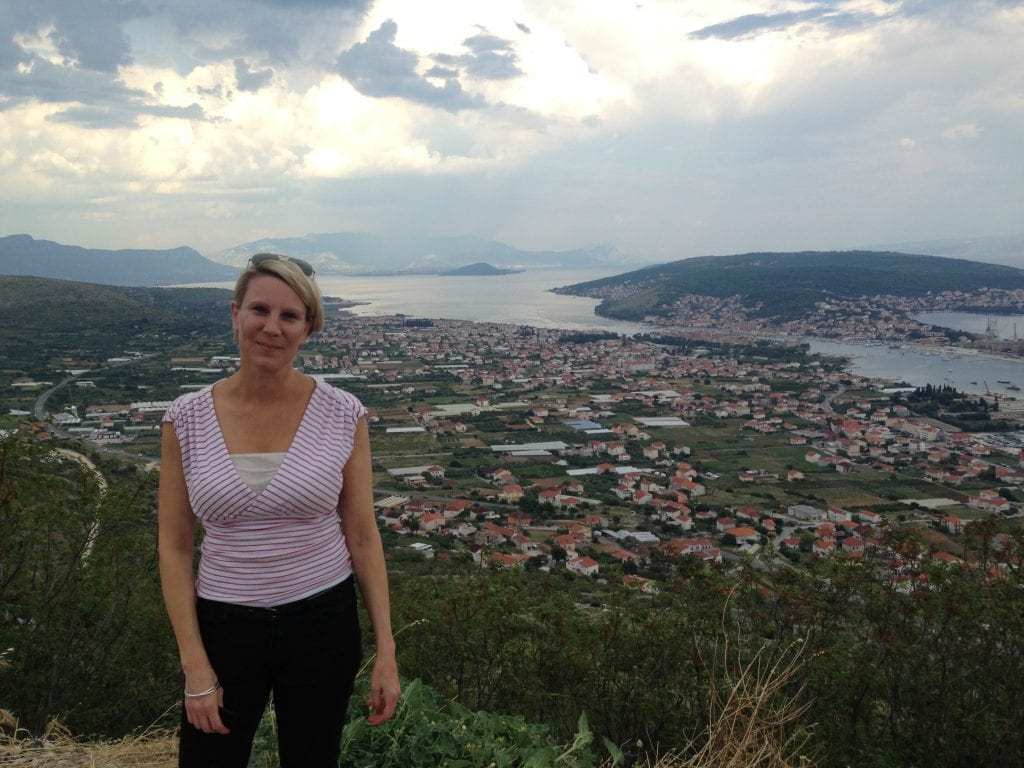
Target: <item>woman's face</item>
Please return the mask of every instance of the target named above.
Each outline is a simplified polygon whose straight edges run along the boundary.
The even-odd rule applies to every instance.
[[[283,281],[271,275],[259,274],[250,279],[242,304],[232,303],[232,323],[238,338],[240,353],[244,363],[276,368],[284,366],[291,366],[299,348],[309,335],[310,324],[306,317],[306,309],[299,296]]]

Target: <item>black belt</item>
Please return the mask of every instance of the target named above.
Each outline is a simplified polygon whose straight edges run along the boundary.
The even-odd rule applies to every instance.
[[[338,584],[323,591],[302,599],[275,606],[249,606],[212,600],[198,597],[196,602],[224,614],[240,617],[272,619],[278,617],[292,616],[304,614],[321,607],[325,604],[338,599],[343,591],[352,589],[352,577],[350,576]]]

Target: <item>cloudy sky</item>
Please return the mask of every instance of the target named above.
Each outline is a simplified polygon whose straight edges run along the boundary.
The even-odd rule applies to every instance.
[[[100,248],[192,246],[207,254],[261,237],[344,231],[483,236],[526,249],[561,249],[612,243],[626,256],[645,261],[747,251],[840,248],[872,243],[1024,233],[1024,0],[214,0],[0,0],[0,232]]]

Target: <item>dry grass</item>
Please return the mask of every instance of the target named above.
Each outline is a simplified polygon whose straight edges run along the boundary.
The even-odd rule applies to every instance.
[[[710,698],[707,729],[693,740],[688,748],[661,756],[648,762],[644,768],[813,768],[817,764],[808,753],[810,732],[804,721],[812,703],[804,696],[804,685],[797,682],[804,664],[807,643],[800,639],[778,653],[762,645],[748,662],[740,662],[736,648],[723,632],[724,640],[718,644],[707,667]]]
[[[800,650],[796,648],[789,660],[770,662],[761,651],[748,666],[738,672],[725,689],[712,691],[712,721],[706,733],[694,744],[700,747],[688,758],[677,753],[661,757],[652,768],[813,768],[815,762],[804,752],[810,735],[796,726],[809,707],[809,703],[798,704],[780,691],[792,680],[797,668]]]
[[[150,730],[137,737],[110,742],[83,742],[75,739],[58,723],[52,722],[40,738],[29,738],[19,727],[16,718],[5,710],[0,710],[0,765],[33,768],[174,768],[177,764],[177,738],[171,731]]]

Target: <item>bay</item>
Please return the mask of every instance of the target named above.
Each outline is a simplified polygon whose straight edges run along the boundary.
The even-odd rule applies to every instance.
[[[950,385],[960,391],[975,394],[997,393],[1004,396],[1014,396],[1016,392],[1011,386],[1024,386],[1024,362],[976,354],[948,354],[911,347],[896,347],[854,344],[807,338],[812,353],[848,358],[848,370],[860,376],[903,382],[915,387]]]
[[[944,311],[914,314],[914,319],[920,322],[940,327],[964,331],[979,335],[989,335],[1006,340],[1019,339],[1024,332],[1024,315],[985,315],[974,313]]]
[[[323,294],[363,303],[350,308],[354,315],[365,316],[398,314],[435,319],[454,319],[572,330],[603,331],[628,335],[650,331],[649,327],[639,323],[604,318],[593,314],[599,300],[551,293],[551,289],[621,273],[621,268],[600,270],[531,270],[499,276],[445,276],[441,275],[336,277],[329,275],[318,278]]]

